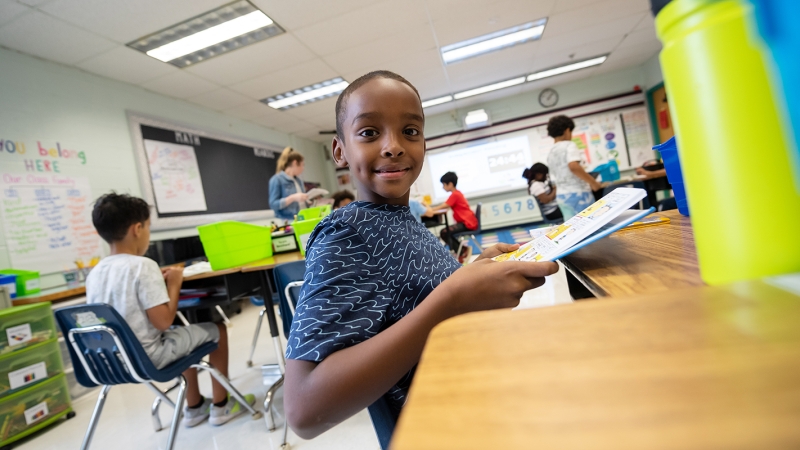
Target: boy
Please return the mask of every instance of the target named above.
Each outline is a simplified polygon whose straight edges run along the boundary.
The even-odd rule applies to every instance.
[[[435,211],[450,208],[453,210],[453,216],[456,223],[441,231],[440,236],[445,243],[447,243],[451,250],[455,251],[459,245],[458,241],[452,237],[453,234],[471,230],[476,230],[478,226],[478,221],[475,215],[470,208],[467,201],[461,192],[456,189],[458,178],[454,172],[447,172],[440,178],[444,191],[451,193],[446,202],[431,208]]]
[[[494,262],[490,258],[519,247],[501,244],[485,251],[476,262],[462,268],[433,235],[408,213],[409,189],[420,173],[424,159],[424,117],[418,92],[407,80],[391,72],[377,70],[357,79],[344,90],[336,102],[337,132],[332,144],[332,153],[336,166],[349,169],[356,183],[359,200],[334,212],[320,222],[308,240],[305,278],[288,342],[284,401],[288,423],[298,435],[309,440],[384,397],[397,414],[404,402],[427,336],[435,325],[455,315],[481,310],[515,307],[524,291],[543,285],[544,277],[558,271],[556,263]]]
[[[124,194],[111,193],[102,196],[96,201],[92,214],[93,223],[98,233],[110,246],[111,254],[102,260],[90,273],[86,281],[87,303],[107,303],[116,309],[125,319],[155,366],[160,369],[185,356],[201,345],[211,341],[218,342],[218,348],[209,355],[210,363],[226,377],[228,376],[228,353],[226,328],[223,324],[204,323],[170,329],[176,315],[180,290],[183,279],[182,268],[160,268],[153,260],[143,257],[149,247],[150,233],[149,207],[144,200]],[[233,398],[228,398],[226,389],[212,378],[213,401],[202,397],[199,390],[196,368],[183,372],[187,382],[186,401],[182,423],[188,427],[194,427],[208,418],[211,425],[222,425],[247,410]],[[251,393],[244,397],[252,405],[256,399]]]
[[[581,152],[572,141],[572,131],[575,127],[574,122],[569,117],[562,115],[552,117],[549,121],[547,128],[549,136],[554,138],[555,145],[551,149],[547,158],[547,164],[550,169],[553,180],[559,189],[556,197],[565,221],[569,219],[590,205],[595,201],[593,191],[600,190],[603,186],[587,173],[581,165]]]

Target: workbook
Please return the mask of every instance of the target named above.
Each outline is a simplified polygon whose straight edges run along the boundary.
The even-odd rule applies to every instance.
[[[532,240],[521,246],[518,250],[500,255],[494,258],[495,261],[555,261],[630,224],[639,220],[653,212],[654,208],[646,210],[628,210],[647,196],[646,190],[634,188],[618,188],[596,202],[562,224],[548,228],[532,231]]]

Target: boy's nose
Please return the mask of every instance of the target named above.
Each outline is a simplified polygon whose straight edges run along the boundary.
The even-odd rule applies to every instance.
[[[405,151],[397,138],[390,136],[387,141],[383,147],[382,152],[382,156],[387,157],[398,157],[403,155]]]

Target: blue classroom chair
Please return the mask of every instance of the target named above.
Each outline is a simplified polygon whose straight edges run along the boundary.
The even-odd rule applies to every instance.
[[[482,250],[480,243],[476,240],[476,235],[480,235],[482,233],[481,218],[481,210],[482,204],[478,203],[476,207],[475,213],[478,223],[477,230],[468,230],[463,232],[457,233],[452,234],[451,238],[458,240],[459,244],[458,248],[456,252],[456,257],[461,254],[462,249],[465,241],[460,238],[468,238],[477,247],[479,254]]]
[[[122,316],[111,306],[104,304],[87,304],[63,308],[55,311],[56,320],[68,344],[68,348],[78,382],[85,387],[103,386],[98,399],[81,447],[82,450],[88,450],[108,393],[112,385],[135,383],[142,383],[149,387],[157,396],[152,409],[154,424],[157,432],[161,429],[157,406],[162,401],[175,408],[168,438],[167,449],[172,450],[181,418],[185,396],[186,381],[181,373],[192,367],[209,372],[237,400],[251,413],[253,419],[259,419],[263,414],[254,410],[242,396],[219,371],[202,359],[217,348],[217,343],[212,342],[202,345],[189,355],[159,370],[153,364],[139,341]],[[178,382],[166,391],[161,391],[152,382],[169,382],[174,380]],[[177,398],[174,403],[166,394],[179,386]]]

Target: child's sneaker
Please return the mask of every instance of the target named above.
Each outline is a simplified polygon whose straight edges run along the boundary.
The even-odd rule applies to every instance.
[[[212,400],[204,397],[202,405],[194,409],[187,406],[184,407],[183,417],[182,422],[185,427],[190,428],[200,424],[209,417],[212,404]]]
[[[211,409],[209,423],[215,426],[218,426],[228,422],[248,410],[243,406],[234,398],[229,395],[226,405],[221,407],[216,406],[212,406]],[[248,404],[252,406],[255,402],[255,394],[245,394],[244,397]]]

